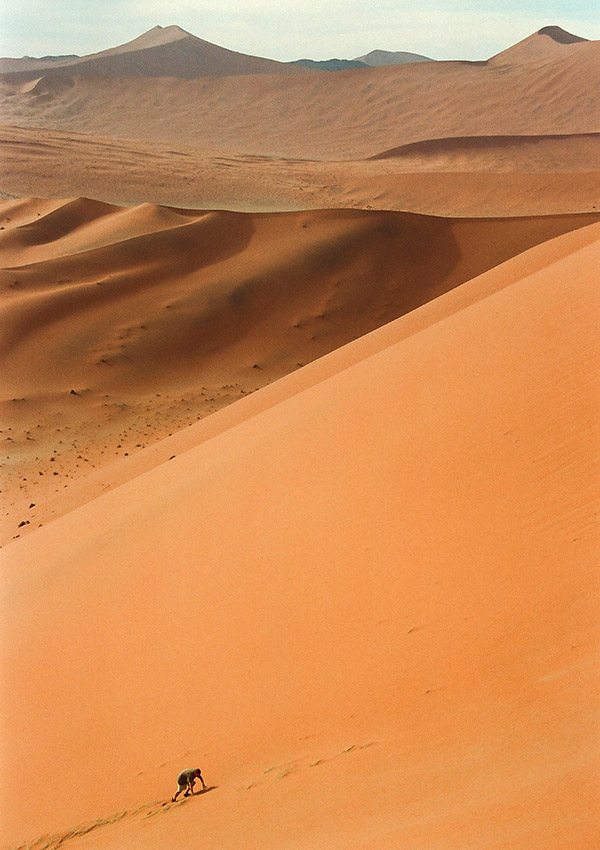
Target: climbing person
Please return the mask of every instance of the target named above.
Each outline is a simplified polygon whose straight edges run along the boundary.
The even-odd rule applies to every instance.
[[[186,769],[179,774],[177,778],[178,788],[176,793],[172,798],[172,802],[175,802],[182,791],[184,792],[183,796],[186,797],[190,794],[194,795],[194,786],[197,778],[201,780],[203,790],[207,789],[202,776],[201,770],[197,768],[198,769]]]

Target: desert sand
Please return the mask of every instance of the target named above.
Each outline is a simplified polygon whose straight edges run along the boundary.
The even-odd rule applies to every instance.
[[[228,51],[174,27],[157,27],[135,40],[87,58],[0,61],[0,201],[2,654],[0,847],[7,850],[161,850],[167,846],[288,850],[492,850],[595,850],[600,821],[598,732],[600,591],[594,571],[598,548],[598,270],[600,263],[598,44],[549,26],[486,61],[416,63],[328,73]],[[180,769],[201,766],[209,791],[170,803]]]
[[[486,62],[426,62],[326,73],[277,62],[277,73],[240,73],[234,56],[175,27],[164,27],[95,57],[66,60],[0,75],[0,154],[3,164],[1,192],[7,197],[87,197],[111,203],[133,205],[147,202],[197,209],[227,208],[249,211],[331,208],[391,209],[446,216],[513,216],[587,212],[598,208],[600,161],[598,88],[591,84],[600,74],[600,42],[580,40],[557,28],[545,28]],[[157,76],[154,50],[166,51],[173,66],[181,62],[189,76]],[[192,45],[199,66],[181,52]]]
[[[0,273],[3,376],[2,427],[4,502],[0,526],[2,543],[33,530],[57,514],[56,495],[118,457],[129,457],[139,450],[394,319],[537,244],[600,219],[600,214],[484,219],[454,219],[385,211],[339,210],[260,214],[194,211],[145,205],[127,209],[85,199],[55,201],[31,199],[0,204],[0,253],[6,270]],[[65,493],[64,508],[73,506]]]
[[[31,71],[0,76],[0,122],[14,126],[34,127],[103,136],[190,145],[225,153],[322,160],[361,159],[413,142],[455,137],[583,134],[600,132],[597,87],[593,85],[600,71],[600,41],[587,41],[565,45],[544,35],[531,36],[533,44],[543,43],[543,56],[536,61],[429,62],[335,72],[230,75],[187,79],[154,76],[152,63],[142,64],[136,75],[126,77],[102,72],[75,73],[74,68],[52,69],[31,78]],[[181,40],[166,46],[177,52]],[[130,54],[116,54],[109,62]]]
[[[161,847],[176,833],[179,841],[211,840],[213,846],[234,847],[250,836],[257,845],[398,847],[399,843],[485,847],[501,836],[514,848],[594,847],[598,754],[592,749],[597,693],[597,589],[592,578],[598,518],[589,466],[595,450],[597,273],[600,231],[592,224],[595,242],[571,252],[569,237],[562,237],[562,258],[498,291],[479,278],[477,299],[457,312],[441,315],[406,337],[399,318],[382,350],[345,367],[338,357],[335,373],[5,548],[5,726],[10,732],[3,765],[8,778],[34,761],[43,777],[34,796],[24,797],[19,783],[8,783],[6,805],[7,839],[95,826],[88,837],[73,838],[72,845]],[[213,791],[176,806],[160,801],[182,761],[201,763]],[[91,763],[94,775],[82,794],[72,793]]]
[[[5,195],[26,198],[36,194],[58,199],[79,194],[109,203],[135,206],[144,202],[199,209],[232,209],[242,211],[269,211],[342,208],[401,210],[440,216],[534,216],[600,211],[600,135],[596,133],[547,136],[479,137],[441,139],[402,146],[366,159],[336,162],[238,154],[202,150],[182,143],[170,144],[69,133],[62,131],[5,126],[0,129],[0,153]]]

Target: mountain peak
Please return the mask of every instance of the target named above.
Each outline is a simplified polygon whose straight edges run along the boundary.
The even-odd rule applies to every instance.
[[[373,67],[388,65],[394,65],[435,61],[428,57],[422,55],[404,51],[399,51],[393,52],[379,49],[375,49],[369,53],[362,56],[356,57],[356,60]]]
[[[194,37],[193,34],[176,25],[168,25],[166,26],[156,25],[147,32],[146,35],[153,33],[159,33],[177,38]]]
[[[155,47],[187,38],[195,38],[195,36],[176,25],[170,25],[165,27],[157,25],[146,32],[121,47],[126,47],[134,49],[142,49],[146,47]]]

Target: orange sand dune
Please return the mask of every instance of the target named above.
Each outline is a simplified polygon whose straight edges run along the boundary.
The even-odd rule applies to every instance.
[[[27,511],[38,526],[63,515],[145,472],[284,400],[381,351],[390,345],[418,332],[535,272],[562,258],[564,253],[585,247],[598,239],[597,227],[590,225],[542,243],[514,257],[406,315],[400,328],[397,322],[392,322],[310,363],[287,376],[245,397],[244,403],[229,404],[197,422],[132,453],[113,460],[107,458],[92,471],[64,485],[59,476],[53,488],[36,490],[37,501],[33,509]],[[11,513],[17,516],[18,508],[12,505]],[[23,509],[20,514],[25,514],[26,505],[22,494]]]
[[[387,346],[358,361],[339,357],[336,373],[227,430],[4,549],[3,843],[5,847],[46,834],[34,847],[157,848],[177,846],[326,848],[419,846],[481,850],[502,844],[514,850],[591,850],[596,846],[598,817],[598,586],[594,575],[598,520],[593,463],[598,448],[597,403],[600,234],[595,224],[596,241],[584,246],[579,231],[536,249],[536,261],[523,261],[524,276],[500,289],[496,270],[478,281],[480,298],[417,329],[412,314],[393,324]],[[200,764],[212,790],[196,799],[166,805],[178,769]],[[40,771],[34,795],[15,780],[27,764]]]
[[[61,489],[111,462],[134,452],[388,322],[540,242],[598,220],[598,215],[505,219],[454,220],[390,212],[340,210],[269,214],[193,211],[144,205],[126,209],[84,199],[56,202],[32,200],[5,201],[0,210],[0,249],[5,269],[0,273],[3,371],[2,384],[4,507],[2,519],[3,540],[25,533],[48,519],[47,503]]]
[[[397,148],[370,161],[325,162],[224,154],[184,146],[130,139],[124,140],[32,128],[3,127],[0,131],[0,156],[2,160],[2,189],[20,198],[40,192],[45,197],[84,196],[119,204],[138,204],[145,201],[188,208],[224,208],[245,211],[346,207],[395,209],[437,215],[474,216],[538,215],[592,211],[597,208],[600,194],[600,144],[598,134],[543,137],[486,137],[433,140]]]
[[[42,127],[72,132],[185,144],[228,154],[237,153],[313,159],[362,159],[405,144],[429,139],[464,136],[585,134],[599,132],[598,86],[593,85],[600,71],[600,41],[577,44],[551,61],[502,64],[468,64],[457,62],[430,62],[330,73],[244,76],[194,79],[78,76],[44,76],[31,88],[18,77],[5,76],[0,83],[0,115],[3,124]]]
[[[393,850],[418,846],[441,850],[596,850],[600,803],[597,536],[598,427],[599,102],[600,45],[549,26],[484,63],[435,62],[325,74],[228,51],[174,27],[156,27],[139,38],[91,57],[32,63],[0,78],[1,151],[0,253],[2,542],[2,656],[0,848],[27,850],[162,850],[166,847]],[[169,803],[178,771],[200,764],[210,788],[200,798]]]

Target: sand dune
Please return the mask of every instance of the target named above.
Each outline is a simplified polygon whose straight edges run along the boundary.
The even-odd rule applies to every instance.
[[[594,576],[597,549],[598,269],[600,261],[599,44],[548,26],[486,62],[423,62],[326,74],[226,50],[175,27],[156,27],[133,41],[88,57],[9,62],[0,78],[0,253],[2,549],[2,777],[0,846],[12,850],[162,850],[166,847],[395,850],[416,846],[440,850],[596,850],[600,814],[597,715],[600,586]],[[210,790],[198,798],[169,803],[179,770],[201,765]]]
[[[546,26],[530,36],[502,51],[488,60],[491,64],[534,63],[551,61],[561,57],[577,55],[582,45],[589,44],[589,40],[568,32],[557,26]]]
[[[336,351],[337,367],[330,375],[286,399],[284,378],[278,402],[7,548],[4,557],[4,776],[15,777],[24,764],[36,764],[42,780],[29,797],[16,782],[4,782],[4,843],[47,835],[34,847],[55,847],[67,837],[73,847],[155,848],[208,841],[224,849],[241,846],[396,848],[400,845],[482,848],[502,840],[514,850],[593,848],[596,840],[598,759],[596,729],[598,589],[592,577],[597,521],[590,467],[597,447],[596,404],[599,233],[594,224],[591,244],[583,245],[583,229],[540,246],[503,289],[495,269],[477,281],[478,296],[457,310],[457,290],[423,309],[439,312],[417,329],[414,313],[383,329],[387,344],[357,360]],[[200,763],[213,790],[197,799],[166,806],[175,773],[188,764]],[[73,793],[84,770],[93,774],[84,794]]]
[[[572,213],[597,210],[600,187],[600,172],[565,173],[491,172],[451,172],[421,171],[415,172],[396,170],[388,173],[367,175],[358,173],[336,194],[337,204],[385,209],[389,207],[450,216],[509,216]]]
[[[87,56],[48,61],[12,60],[0,60],[0,73],[11,73],[14,79],[30,80],[43,70],[48,78],[53,80],[66,76],[79,74],[103,77],[167,77],[191,79],[196,77],[253,74],[306,73],[306,69],[293,63],[285,63],[239,53],[203,40],[177,26],[156,27],[127,43]]]
[[[273,76],[261,74],[247,76],[180,80],[168,78],[69,76],[45,76],[30,90],[22,91],[23,79],[6,75],[1,82],[0,114],[4,124],[41,127],[72,132],[182,144],[222,152],[311,159],[362,159],[402,145],[429,139],[468,136],[560,135],[598,133],[598,91],[591,81],[598,78],[600,59],[599,42],[583,42],[552,61],[503,65],[432,62],[340,72],[326,75],[314,72]]]
[[[61,489],[111,461],[130,454],[392,320],[540,242],[598,220],[598,215],[482,220],[455,220],[398,213],[341,210],[270,214],[192,211],[144,205],[130,209],[82,199],[59,202],[5,201],[0,210],[3,303],[0,308],[2,332],[5,506],[2,525],[4,541],[31,530],[49,518],[48,502]]]
[[[19,530],[20,534],[65,514],[143,473],[282,401],[330,377],[339,371],[381,351],[389,345],[416,333],[498,291],[562,258],[565,252],[581,249],[595,241],[597,234],[594,227],[585,226],[521,253],[457,288],[406,315],[400,329],[396,323],[392,322],[304,366],[285,378],[263,387],[260,392],[245,395],[244,403],[228,404],[193,424],[183,419],[180,424],[189,426],[176,431],[170,436],[151,443],[145,448],[138,445],[135,452],[127,452],[128,443],[121,446],[113,461],[109,455],[92,458],[93,472],[83,465],[79,467],[80,476],[66,475],[62,457],[55,457],[59,472],[57,478],[46,478],[28,491],[35,491],[36,501],[32,508],[27,502],[27,493],[20,491],[19,498],[9,505],[17,523],[19,514],[31,517],[30,523]],[[4,522],[6,534],[10,536],[12,530],[10,522]],[[154,415],[158,415],[159,409],[154,399]],[[169,399],[175,410],[178,399]],[[128,438],[128,434],[119,434],[119,439]],[[146,408],[146,422],[151,408]],[[155,440],[159,431],[155,430],[152,436]],[[168,423],[173,428],[172,416]]]
[[[597,134],[535,137],[487,137],[432,140],[390,150],[370,161],[330,162],[223,154],[184,146],[128,139],[123,140],[31,128],[0,128],[0,156],[2,160],[2,188],[13,196],[26,197],[38,192],[47,198],[81,194],[111,203],[136,205],[145,201],[188,208],[222,208],[243,211],[260,211],[317,208],[381,208],[451,216],[541,215],[592,211],[597,208],[600,191],[600,147]]]
[[[560,169],[578,171],[597,171],[600,166],[600,133],[555,135],[486,136],[431,139],[402,146],[377,154],[369,159],[401,158],[406,161],[414,161],[415,166],[426,163],[429,169],[456,171],[466,170],[479,171],[543,171],[554,172]]]

